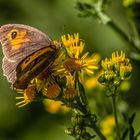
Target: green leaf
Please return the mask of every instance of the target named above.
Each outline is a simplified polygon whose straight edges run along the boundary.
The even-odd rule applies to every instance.
[[[88,16],[86,17],[90,16],[95,18],[98,19],[99,22],[103,24],[106,24],[111,21],[110,17],[105,13],[105,10],[109,2],[107,1],[109,0],[89,0],[85,2],[77,2],[77,6],[76,7],[80,12],[80,14],[79,15],[84,17]]]
[[[130,126],[129,131],[130,131],[129,134],[129,138],[130,140],[134,140],[134,136],[135,132],[133,126]]]
[[[134,120],[136,115],[134,112],[131,117],[129,119],[129,124],[132,126]]]
[[[81,99],[83,104],[86,105],[87,105],[86,95],[85,90],[82,84],[78,81],[79,90]]]
[[[135,140],[135,136],[133,135],[135,135],[135,131],[133,127],[133,124],[135,117],[136,114],[134,112],[131,117],[129,119],[129,139],[131,140]]]
[[[140,132],[138,132],[134,139],[135,140],[137,140],[138,136],[140,136]]]
[[[125,140],[126,136],[127,138],[128,131],[128,127],[124,132],[122,136],[121,140]]]

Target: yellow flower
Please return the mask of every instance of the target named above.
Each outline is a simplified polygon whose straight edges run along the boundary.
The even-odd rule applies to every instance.
[[[60,88],[58,84],[54,81],[51,79],[52,80],[48,80],[44,87],[42,92],[44,96],[45,96],[51,99],[57,98],[60,94],[61,89]]]
[[[55,80],[51,74],[50,77],[46,78],[48,79],[42,80],[41,80],[37,78],[35,78],[31,81],[30,85],[34,85],[36,87],[36,91],[37,93],[41,92],[42,94],[43,95],[48,98],[52,99],[57,98],[60,94],[61,89],[60,89],[59,85],[55,82]]]
[[[24,96],[18,97],[15,98],[18,99],[22,99],[22,101],[21,101],[16,104],[18,107],[22,107],[35,100],[35,99],[37,95],[36,96],[36,91],[34,86],[28,86],[30,87],[26,87],[28,88],[24,90],[18,90],[18,93],[20,93]]]
[[[115,118],[111,115],[107,117],[103,120],[102,119],[101,125],[101,129],[103,133],[108,139],[109,140],[114,140],[114,136],[115,122]]]
[[[111,69],[113,69],[113,64],[111,59],[110,61],[107,57],[105,60],[101,62],[102,67],[106,70]]]
[[[81,60],[83,60],[83,64],[81,66],[81,70],[82,72],[90,75],[90,74],[94,74],[94,70],[97,70],[98,69],[97,65],[99,61],[99,59],[98,55],[95,55],[95,54],[89,57],[89,56],[85,54],[85,55],[82,56]]]
[[[86,89],[89,90],[96,89],[94,88],[102,89],[103,87],[98,81],[99,74],[100,73],[96,74],[90,77],[86,77],[85,80],[84,84]]]
[[[53,114],[55,114],[61,112],[69,112],[70,110],[71,109],[63,105],[64,104],[60,101],[56,101],[48,99],[44,99],[43,102],[45,109],[49,112]]]
[[[75,81],[73,76],[69,73],[69,75],[66,75],[66,79],[67,83],[66,84],[67,87],[74,87],[74,83]]]
[[[115,52],[113,52],[112,55],[112,61],[115,63],[120,63],[124,62],[125,58],[125,52],[124,54],[122,50],[119,56],[119,52],[117,51]]]
[[[79,34],[77,33],[78,34],[70,35],[68,33],[68,37],[67,38],[64,34],[61,38],[62,38],[62,41],[69,57],[65,59],[63,66],[63,70],[65,69],[67,71],[71,71],[69,72],[75,71],[79,71],[83,73],[89,74],[93,74],[95,69],[98,69],[97,64],[99,60],[99,59],[98,55],[95,55],[89,56],[88,53],[85,53],[82,57],[81,54],[83,53],[84,45],[83,41],[79,39]]]
[[[53,44],[57,46],[59,43],[57,40],[53,40]]]
[[[30,82],[27,88],[24,90],[17,89],[17,92],[22,94],[22,96],[20,97],[16,97],[16,99],[22,99],[22,101],[18,102],[16,105],[20,107],[22,107],[35,100],[37,96],[38,94],[39,96],[39,93],[45,96],[45,97],[53,99],[53,98],[57,98],[60,94],[60,90],[61,90],[60,88],[53,78],[47,77],[49,78],[45,80],[41,80],[37,78],[35,78],[32,80]]]
[[[70,99],[68,100],[74,99],[75,96],[76,98],[76,89],[74,88],[66,88],[64,91],[64,98],[66,99]]]
[[[39,77],[32,79],[29,84],[28,86],[31,87],[29,86],[34,86],[36,90],[37,93],[41,92],[44,87],[46,84],[46,80],[44,78],[43,80],[38,78]]]
[[[96,88],[98,83],[97,81],[97,77],[92,77],[87,79],[86,79],[85,83],[85,87],[88,89]]]
[[[110,59],[106,58],[105,60],[102,60],[101,66],[102,64],[103,71],[101,75],[98,80],[99,80],[100,83],[104,83],[111,82],[114,84],[120,84],[121,81],[124,80],[130,76],[132,72],[132,66],[129,59],[127,57],[126,59],[125,53],[121,51],[120,53],[117,51],[112,53],[112,57]]]
[[[66,58],[66,56],[64,52],[65,51],[61,51],[59,54],[59,55],[55,60],[52,66],[52,69],[53,73],[52,71],[53,76],[65,77],[68,73],[69,74],[68,70],[67,72],[63,65],[64,62]]]
[[[74,35],[70,35],[69,33],[67,38],[64,34],[61,38],[63,43],[67,51],[68,55],[72,58],[79,58],[79,55],[83,52],[84,44],[81,40],[80,42],[79,35],[79,34],[74,33]]]
[[[43,80],[39,80],[38,78],[34,78],[34,79],[29,82],[31,83],[29,83],[27,88],[23,90],[24,89],[17,89],[17,92],[23,95],[19,97],[16,97],[16,99],[21,100],[22,98],[22,101],[21,101],[16,104],[18,107],[22,107],[35,100],[37,96],[37,92],[38,94],[43,88],[45,84],[45,81]]]
[[[120,66],[120,75],[123,80],[125,77],[131,76],[130,75],[132,71],[132,67],[130,63],[129,65],[123,66],[125,65]]]

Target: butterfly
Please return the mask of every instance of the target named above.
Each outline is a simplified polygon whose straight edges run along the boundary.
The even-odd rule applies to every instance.
[[[36,28],[25,25],[19,24],[7,24],[0,27],[0,41],[2,45],[3,54],[4,54],[3,62],[2,66],[4,75],[8,78],[6,79],[11,83],[12,87],[13,87],[17,89],[26,89],[26,88],[31,80],[40,74],[41,72],[45,71],[52,65],[60,50],[58,46],[54,44],[50,37],[37,29]]]

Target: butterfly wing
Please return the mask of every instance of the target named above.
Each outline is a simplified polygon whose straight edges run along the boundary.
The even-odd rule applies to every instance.
[[[18,82],[16,81],[20,81],[21,84],[23,82],[23,84],[28,81],[32,79],[36,74],[32,74],[33,73],[35,73],[33,69],[32,72],[29,72],[29,66],[26,72],[24,70],[24,74],[20,74],[23,73],[19,68],[21,63],[19,62],[25,62],[21,60],[25,60],[29,55],[31,59],[31,54],[33,54],[36,52],[37,52],[43,48],[49,48],[49,47],[52,43],[52,42],[49,36],[46,35],[40,31],[32,27],[26,25],[16,24],[6,24],[8,25],[3,25],[0,29],[0,41],[2,45],[2,49],[4,54],[3,63],[3,68],[4,74],[7,78],[10,83],[12,83],[12,85],[18,85]],[[55,49],[54,48],[52,52],[54,53]],[[44,58],[46,60],[47,62],[48,58]],[[15,87],[19,87],[18,86],[15,86]],[[48,56],[51,57],[51,55]],[[50,60],[49,63],[51,63]],[[26,80],[23,80],[25,78]],[[27,80],[28,78],[30,79],[28,80]],[[20,87],[22,87],[23,86],[19,86]]]
[[[48,46],[39,50],[38,50],[32,54],[28,56],[19,63],[16,70],[16,75],[17,79],[14,83],[14,87],[18,89],[25,89],[30,81],[35,77],[42,73],[45,69],[46,74],[45,72],[44,79],[47,74],[48,77],[47,72],[52,65],[55,59],[58,55],[59,53],[59,49],[56,49],[56,46],[51,45],[49,46]]]
[[[13,62],[7,61],[9,60],[5,57],[4,56],[3,61],[2,67],[4,71],[4,75],[8,78],[7,79],[10,83],[14,83],[16,80],[16,70],[17,62]]]
[[[46,35],[40,31],[35,28],[26,25],[16,24],[6,24],[8,25],[3,25],[0,29],[0,41],[3,47],[2,47],[4,55],[9,61],[16,61],[24,59],[24,58],[37,50],[46,46],[48,46],[52,44],[52,42],[49,36]]]

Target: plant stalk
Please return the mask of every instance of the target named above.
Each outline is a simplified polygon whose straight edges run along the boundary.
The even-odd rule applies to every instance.
[[[95,121],[91,118],[91,114],[85,114],[85,113],[83,110],[82,112],[86,117],[87,115],[91,124],[90,127],[94,130],[101,140],[107,140],[98,127],[97,128],[96,122],[93,122]],[[91,112],[87,111],[85,112],[90,113]],[[86,110],[86,109],[85,108],[85,110]]]
[[[116,106],[116,90],[117,88],[115,86],[114,93],[112,95],[112,101],[114,114],[115,119],[116,129],[117,139],[120,140],[121,140],[121,138],[120,133],[118,120]]]
[[[88,117],[89,122],[91,123],[90,127],[94,130],[101,140],[107,140],[100,130],[97,126],[93,119],[91,118],[91,114],[88,108],[88,112],[87,109],[88,106],[82,106],[80,107],[84,109],[80,110],[84,115]],[[80,105],[82,105],[81,103]],[[85,109],[85,107],[86,107],[86,108]],[[86,110],[86,111],[85,112],[85,110]]]
[[[136,52],[140,52],[140,47],[139,49],[140,46],[137,46],[133,41],[133,40],[128,37],[113,21],[110,21],[108,24],[111,28],[117,32],[121,37],[122,38],[128,43],[131,45],[127,46],[131,48],[130,49],[135,51]]]
[[[91,127],[96,133],[100,138],[102,140],[107,140],[100,130],[97,126],[96,124],[92,119],[92,117],[91,119],[90,117]]]
[[[78,73],[76,71],[75,78],[75,90],[76,88],[79,93],[80,93],[79,96],[83,96],[85,98],[84,101],[82,99],[84,98],[79,97],[81,98],[77,97],[76,102],[77,100],[77,105],[80,110],[78,111],[81,111],[84,115],[88,117],[89,122],[91,125],[90,126],[96,133],[100,138],[102,140],[107,140],[100,130],[97,126],[93,119],[92,119],[90,110],[89,109],[87,99],[85,92],[85,90],[83,86],[82,89],[83,91],[80,92],[79,84],[80,82],[78,77]],[[80,95],[83,94],[85,95]]]

